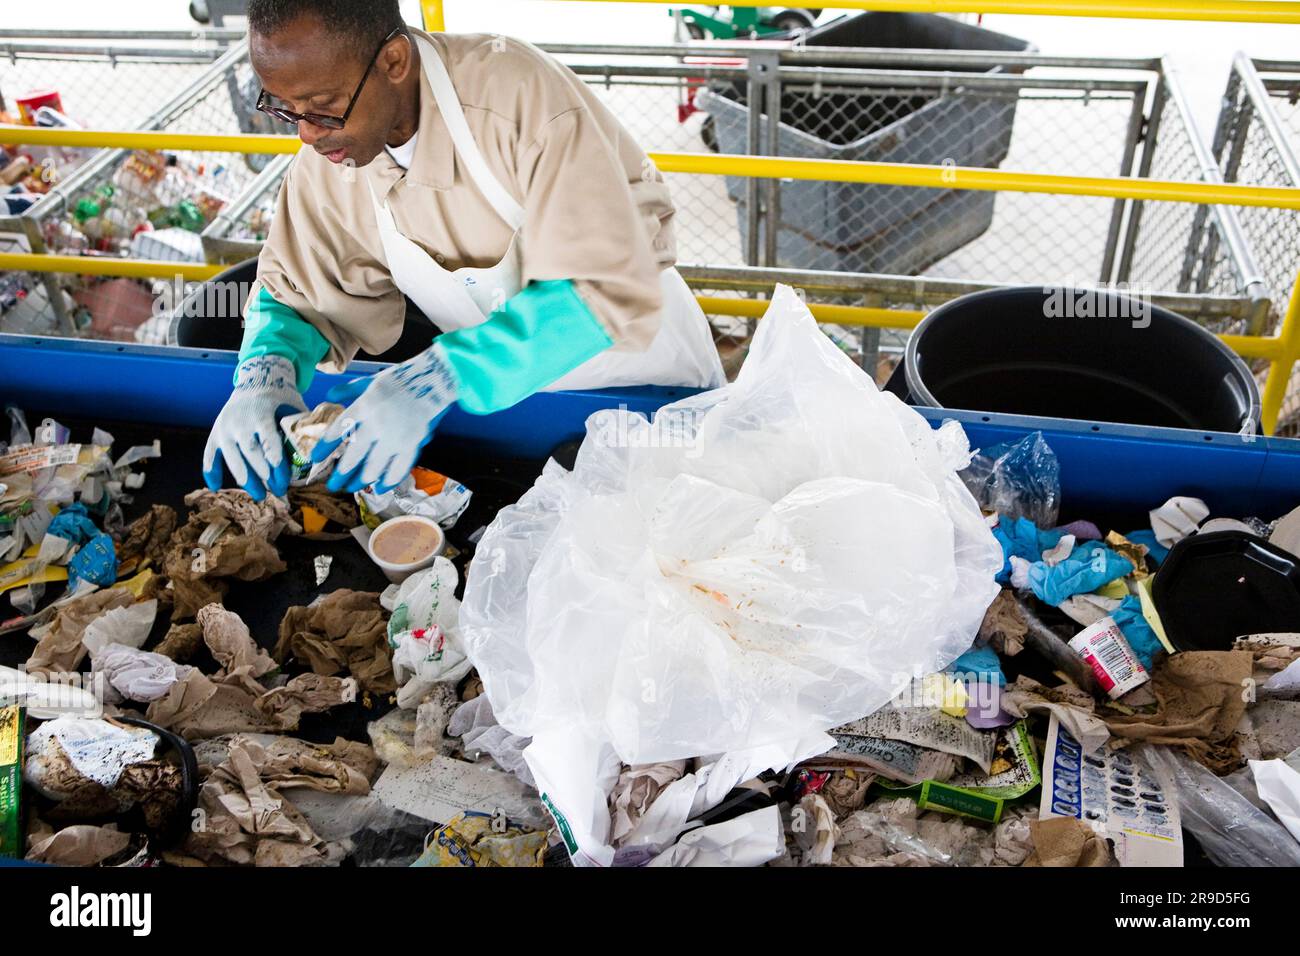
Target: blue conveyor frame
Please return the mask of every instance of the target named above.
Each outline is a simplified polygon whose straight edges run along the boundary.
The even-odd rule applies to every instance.
[[[1092,511],[1144,513],[1175,493],[1205,498],[1214,514],[1274,518],[1300,505],[1300,440],[1074,421],[952,410],[918,409],[936,428],[946,417],[962,421],[974,447],[987,447],[1040,429],[1061,462],[1062,498],[1070,515],[1085,515]],[[132,345],[69,339],[0,335],[0,402],[52,415],[207,428],[229,396],[236,355],[230,352]],[[484,451],[514,458],[543,458],[565,441],[582,438],[586,418],[598,409],[622,406],[649,415],[663,405],[691,393],[684,389],[645,387],[537,395],[504,412],[479,417],[454,409],[439,428],[439,439],[463,441]],[[309,407],[323,400],[332,384],[380,370],[382,365],[356,362],[345,376],[318,375],[306,398]]]

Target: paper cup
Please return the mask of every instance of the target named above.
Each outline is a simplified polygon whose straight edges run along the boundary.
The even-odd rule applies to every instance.
[[[373,562],[383,570],[390,581],[399,584],[411,575],[432,565],[445,548],[445,536],[441,527],[430,519],[416,515],[405,515],[383,522],[372,532],[367,543],[367,551]]]

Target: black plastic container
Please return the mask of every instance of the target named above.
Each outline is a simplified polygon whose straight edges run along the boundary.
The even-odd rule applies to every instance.
[[[1176,544],[1162,564],[1152,583],[1152,597],[1169,640],[1177,650],[1229,650],[1238,636],[1263,633],[1292,633],[1300,631],[1300,559],[1259,537],[1235,530],[1192,535]]]
[[[168,341],[171,345],[212,350],[239,351],[243,335],[242,315],[250,287],[256,278],[258,259],[252,258],[227,269],[199,287],[186,297],[174,312]],[[395,346],[378,357],[362,352],[357,359],[396,363],[411,358],[428,348],[438,331],[409,298],[402,336]],[[214,288],[222,290],[222,294],[212,294]]]
[[[915,405],[1092,421],[1234,433],[1259,428],[1261,407],[1258,387],[1247,365],[1214,335],[1177,313],[1112,292],[1084,289],[1025,287],[975,292],[939,306],[919,325],[908,342],[905,359],[886,387]]]

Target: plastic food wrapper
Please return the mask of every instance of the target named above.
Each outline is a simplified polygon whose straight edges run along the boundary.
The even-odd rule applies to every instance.
[[[24,755],[26,712],[22,704],[0,699],[0,857],[20,857],[23,851],[20,798]]]
[[[1251,866],[1300,867],[1300,844],[1288,834],[1284,827],[1222,779],[1203,766],[1173,748],[1143,744],[1140,751],[1149,763],[1163,772],[1173,781],[1183,827],[1195,837],[1208,857],[1217,865],[1226,867]]]
[[[1040,528],[1049,528],[1056,524],[1061,498],[1059,461],[1040,431],[1035,432],[1014,443],[1006,443],[982,450],[973,457],[968,467],[961,472],[962,479],[984,511],[1003,515],[1010,518],[1026,517]]]
[[[593,415],[572,473],[553,462],[518,504],[502,511],[479,542],[461,613],[462,636],[501,726],[534,742],[525,753],[538,784],[591,863],[610,861],[602,769],[770,747],[777,768],[821,751],[796,752],[812,737],[823,751],[833,744],[824,731],[878,710],[914,678],[939,671],[971,647],[996,587],[1003,554],[956,471],[970,460],[965,434],[954,421],[934,432],[921,416],[875,384],[824,336],[794,291],[782,285],[777,291],[735,383],[664,407],[652,423],[624,410]]]
[[[323,403],[310,411],[287,416],[279,421],[288,446],[292,486],[304,486],[312,484],[327,476],[345,448],[342,444],[326,460],[313,466],[311,454],[327,429],[345,410],[343,406],[331,403]]]
[[[380,496],[368,489],[358,493],[357,499],[365,527],[373,530],[386,520],[404,515],[419,515],[435,521],[445,529],[451,529],[470,504],[472,492],[462,484],[433,471],[416,467],[397,487]]]
[[[1121,866],[1148,866],[1181,867],[1183,857],[1180,815],[1181,792],[1163,764],[1147,761],[1143,748],[1136,751],[1101,751],[1085,756],[1080,745],[1053,713],[1050,721],[1044,759],[1044,772],[1040,810],[1040,818],[1065,817],[1079,820],[1113,841],[1115,854]]]
[[[455,597],[458,575],[454,566],[446,558],[438,557],[432,566],[385,590],[380,599],[381,605],[392,613],[387,625],[388,644],[391,650],[394,675],[399,686],[398,703],[404,708],[415,707],[436,681],[458,681],[469,673],[471,667],[458,639],[458,620],[460,603]]]
[[[522,829],[505,818],[476,813],[462,813],[432,833],[424,853],[412,866],[418,867],[541,867],[547,844],[547,832]]]

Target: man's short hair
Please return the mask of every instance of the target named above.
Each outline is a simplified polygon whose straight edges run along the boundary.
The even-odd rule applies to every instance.
[[[312,16],[320,20],[328,32],[340,38],[356,49],[360,58],[370,57],[385,37],[404,24],[397,0],[271,0],[248,0],[247,17],[250,32],[272,35],[303,16]]]

